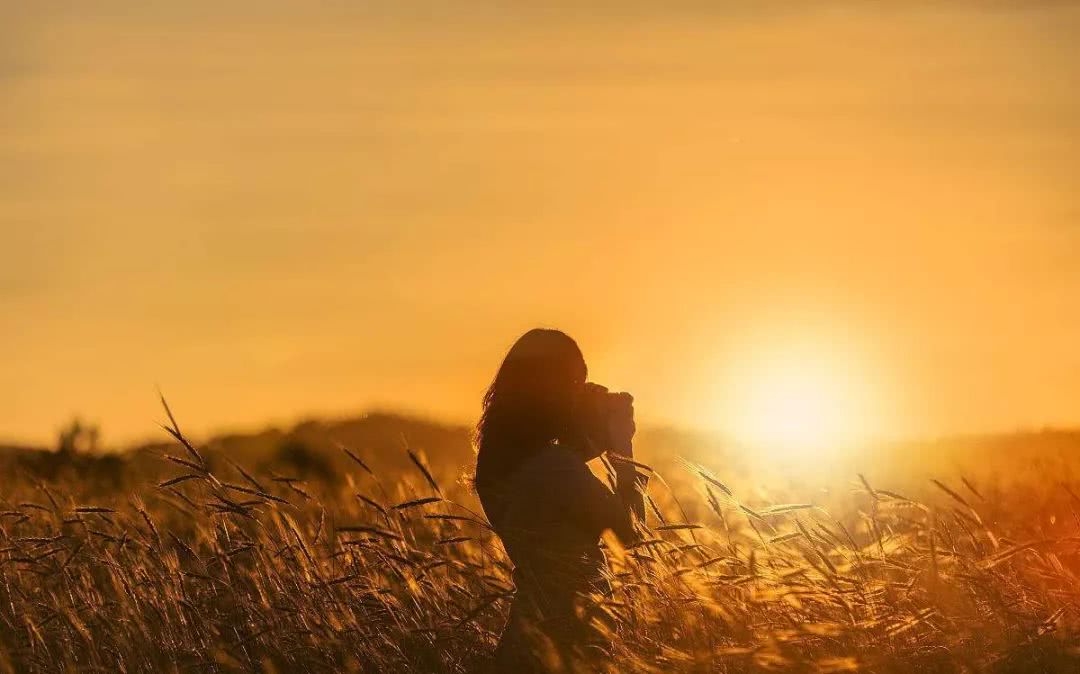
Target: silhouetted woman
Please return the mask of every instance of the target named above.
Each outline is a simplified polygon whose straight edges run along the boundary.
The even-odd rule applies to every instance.
[[[611,529],[625,544],[636,539],[634,522],[644,517],[643,487],[645,478],[619,456],[631,458],[634,427],[632,400],[628,393],[611,394],[603,387],[587,382],[587,368],[578,345],[567,335],[557,330],[533,329],[521,337],[509,351],[486,394],[477,433],[476,487],[485,512],[513,562],[516,593],[507,623],[495,655],[495,671],[518,673],[581,670],[600,645],[576,609],[584,595],[603,587],[604,556],[598,545],[603,531]],[[585,462],[607,451],[615,470],[615,492],[593,475]]]

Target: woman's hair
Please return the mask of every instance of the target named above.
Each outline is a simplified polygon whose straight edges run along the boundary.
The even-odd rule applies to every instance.
[[[576,342],[563,332],[551,329],[533,329],[521,336],[509,350],[483,399],[483,409],[476,431],[477,456],[476,485],[491,484],[506,476],[532,453],[554,441],[568,441],[572,432],[572,407],[575,394],[587,380],[587,369],[583,356]]]

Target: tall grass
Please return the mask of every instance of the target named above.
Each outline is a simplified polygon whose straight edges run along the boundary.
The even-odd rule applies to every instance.
[[[171,421],[175,448],[161,456],[176,472],[161,483],[90,502],[82,494],[101,492],[71,477],[35,483],[10,479],[0,489],[0,672],[466,672],[480,668],[494,647],[513,590],[507,558],[462,481],[410,451],[409,472],[377,475],[359,449],[342,449],[351,467],[342,482],[304,482],[295,475],[252,471],[197,449]],[[744,488],[691,463],[651,479],[649,536],[627,550],[608,540],[612,592],[594,597],[594,621],[610,637],[609,670],[625,672],[843,672],[1080,671],[1077,524],[1055,522],[1049,535],[1030,491],[989,491],[958,477],[932,485],[938,494],[920,501],[861,478],[823,502],[740,498]]]

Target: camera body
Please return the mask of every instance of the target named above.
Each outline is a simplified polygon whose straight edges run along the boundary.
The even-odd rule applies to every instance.
[[[627,392],[610,392],[606,387],[587,382],[578,402],[576,411],[579,427],[596,454],[611,450],[622,451],[622,447],[615,446],[621,441],[617,437],[613,437],[612,430],[621,422],[629,426],[631,436],[633,432],[633,397]]]

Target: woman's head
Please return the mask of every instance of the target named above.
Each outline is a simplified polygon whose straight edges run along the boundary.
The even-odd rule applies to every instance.
[[[575,398],[585,384],[587,369],[582,353],[574,340],[561,331],[550,329],[532,329],[518,339],[508,352],[483,400],[483,410],[477,428],[477,483],[497,480],[509,473],[525,456],[554,441],[569,441],[573,432],[572,410]]]

